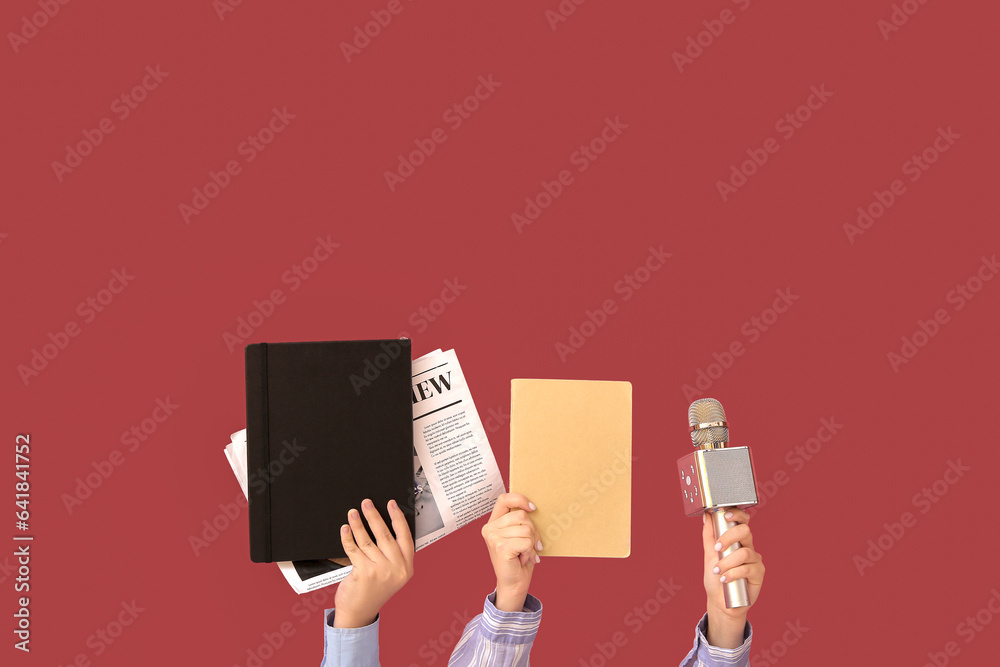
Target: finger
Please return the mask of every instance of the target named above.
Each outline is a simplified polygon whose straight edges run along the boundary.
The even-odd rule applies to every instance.
[[[748,524],[750,520],[750,516],[746,511],[736,508],[730,508],[726,511],[725,518],[728,520],[740,524]]]
[[[736,528],[743,526],[746,531],[750,531],[747,525],[750,516],[742,510],[731,508],[726,510],[724,516],[727,521],[736,523],[737,525],[725,531],[722,536],[727,536]],[[704,544],[708,551],[713,551],[716,543],[722,541],[715,535],[714,530],[713,513],[707,510],[704,515],[706,520],[703,535]],[[730,541],[723,547],[723,550],[733,543]],[[749,535],[749,532],[745,533],[740,533]]]
[[[396,541],[400,551],[407,563],[412,563],[414,555],[414,544],[407,519],[405,515],[399,507],[395,500],[390,500],[387,506],[396,536]]]
[[[538,548],[541,544],[535,531],[529,526],[512,526],[495,532],[490,536],[497,544],[497,553],[512,561],[510,550],[515,548],[522,567],[532,560],[537,563],[542,559],[537,555]]]
[[[520,559],[521,554],[526,554],[532,561],[535,555],[531,538],[523,537],[516,537],[499,540],[495,542],[496,553],[506,560],[511,560]]]
[[[514,510],[496,522],[493,526],[493,531],[501,531],[511,527],[523,527],[529,529],[527,535],[532,537],[535,544],[535,551],[542,551],[544,547],[539,533],[534,523],[531,519],[529,515],[521,510]]]
[[[515,525],[504,528],[494,530],[493,533],[498,539],[527,538],[534,541],[535,534],[531,525]]]
[[[532,554],[527,552],[522,552],[519,556],[520,565],[523,567],[527,564],[533,559],[536,564],[540,563],[540,556],[536,553]]]
[[[352,509],[348,514],[348,520],[353,533],[354,539],[358,546],[367,558],[373,562],[384,562],[386,559],[381,551],[372,540],[362,522],[361,515],[356,509]]]
[[[715,565],[712,573],[723,574],[728,570],[739,565],[755,562],[760,559],[752,549],[746,548],[742,548],[719,560]]]
[[[342,544],[351,565],[359,569],[369,562],[368,558],[363,554],[355,542],[351,528],[348,524],[344,524],[341,528],[340,533]]]
[[[531,521],[527,512],[520,509],[514,509],[492,522],[496,528],[504,528],[509,526],[522,525],[531,525]]]
[[[392,534],[381,515],[371,500],[365,498],[361,503],[361,510],[368,521],[368,527],[371,528],[372,536],[378,544],[379,548],[384,550],[386,543],[393,541]]]
[[[381,515],[370,499],[365,499],[362,503],[362,510],[372,532],[372,536],[376,541],[380,550],[387,556],[394,552],[398,552],[398,548],[393,537]]]
[[[534,504],[529,501],[526,497],[520,494],[512,493],[507,493],[498,497],[489,521],[494,521],[510,511],[510,510],[519,508],[528,511],[533,511],[536,509]]]
[[[737,566],[720,575],[720,582],[725,583],[745,579],[752,583],[758,583],[762,576],[762,570],[757,563]]]
[[[539,551],[543,550],[543,544],[537,531],[533,523],[529,520],[525,523],[516,523],[501,528],[502,518],[499,522],[484,525],[483,534],[488,544],[492,547],[494,542],[505,538],[516,537],[526,537],[530,539],[534,547],[534,551]],[[522,555],[522,566],[530,556]]]
[[[753,545],[752,534],[749,527],[745,524],[739,524],[727,530],[718,540],[717,544],[712,547],[720,545],[722,547],[716,550],[723,552],[737,542],[739,542],[741,547],[748,547],[752,548]]]

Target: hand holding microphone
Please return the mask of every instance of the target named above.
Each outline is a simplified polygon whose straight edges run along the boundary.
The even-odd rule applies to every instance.
[[[723,518],[733,525],[719,539],[715,535],[715,529],[711,520],[706,520],[702,534],[704,553],[704,583],[708,604],[710,634],[723,630],[722,620],[735,621],[732,630],[740,635],[732,647],[739,646],[742,641],[742,631],[749,606],[755,603],[760,591],[765,571],[761,556],[755,550],[751,531],[748,525],[749,516],[745,511],[733,508],[723,512]],[[747,606],[727,608],[723,587],[728,583],[746,587]],[[711,644],[721,647],[722,639],[709,637]],[[716,550],[716,544],[721,544],[721,549]],[[720,554],[725,552],[729,554],[720,558]]]
[[[710,611],[714,597],[722,596],[718,609],[732,610],[748,607],[755,601],[763,576],[763,565],[753,548],[747,514],[737,508],[757,504],[757,496],[750,453],[748,447],[728,447],[729,431],[723,407],[716,399],[706,398],[693,402],[689,409],[689,423],[692,441],[697,450],[677,461],[685,509],[687,516],[705,515],[705,528],[703,532],[706,554],[706,590],[709,595]]]
[[[710,645],[720,648],[739,648],[745,641],[747,611],[759,595],[765,571],[760,555],[756,552],[748,523],[749,515],[738,507],[757,504],[757,495],[750,453],[748,447],[728,447],[729,431],[723,407],[716,399],[697,400],[689,407],[689,423],[692,441],[697,450],[677,460],[685,512],[689,516],[703,515],[704,583],[707,596],[707,623],[706,638]]]

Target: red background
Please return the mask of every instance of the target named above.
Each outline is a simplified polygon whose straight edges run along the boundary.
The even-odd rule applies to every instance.
[[[999,281],[989,282],[959,311],[946,295],[998,251],[995,4],[928,2],[885,40],[876,23],[894,12],[891,2],[750,2],[745,11],[723,0],[687,4],[587,2],[552,30],[544,12],[558,3],[411,2],[348,64],[339,45],[386,3],[243,3],[220,19],[209,0],[170,3],[70,2],[19,49],[1,47],[4,143],[2,164],[3,409],[5,533],[13,534],[13,443],[18,432],[32,434],[32,653],[12,649],[13,575],[1,572],[5,662],[67,665],[81,652],[100,665],[167,664],[238,665],[286,620],[296,631],[265,665],[319,664],[322,645],[321,615],[306,616],[276,567],[249,563],[245,512],[196,557],[188,540],[240,493],[221,449],[244,421],[242,348],[231,353],[222,337],[274,288],[288,297],[247,342],[412,336],[415,356],[437,347],[457,349],[481,413],[508,409],[510,377],[628,379],[634,386],[633,552],[628,560],[543,559],[532,586],[546,608],[532,664],[577,666],[619,630],[630,640],[608,664],[676,664],[689,648],[703,610],[699,524],[683,517],[672,477],[675,459],[689,450],[683,389],[735,340],[746,349],[707,391],[726,405],[735,444],[752,445],[760,483],[788,474],[751,525],[768,570],[762,597],[751,612],[758,665],[791,621],[810,628],[796,645],[777,648],[785,665],[921,664],[953,640],[960,651],[951,664],[980,665],[996,660],[996,626],[965,639],[956,626],[981,609],[1000,582],[991,554],[998,545],[987,500],[998,462],[993,441]],[[418,554],[415,577],[382,611],[382,665],[445,664],[419,649],[446,632],[454,611],[476,613],[493,582],[477,526],[470,526]],[[70,515],[61,499],[166,397],[181,407]],[[382,174],[438,126],[449,138],[393,193]],[[575,180],[535,222],[518,232],[510,217],[564,168]],[[177,208],[232,158],[243,171],[187,225]],[[843,227],[898,177],[908,188],[877,222],[851,244]],[[724,202],[715,184],[771,136],[781,148]],[[107,116],[116,128],[60,183],[51,164]],[[951,318],[913,359],[894,370],[886,357],[941,307]],[[671,56],[728,7],[737,18],[680,73]],[[607,116],[629,126],[584,173],[576,172],[569,155],[599,134]],[[620,308],[564,363],[555,349],[608,297]],[[236,147],[267,123],[275,106],[296,116],[252,163],[243,161]],[[907,510],[917,522],[861,577],[854,560]],[[294,293],[280,276],[312,251],[320,235],[341,247]],[[932,144],[940,126],[961,136],[916,183],[901,172],[903,163]],[[659,578],[672,579],[684,589],[635,634],[624,617],[655,594]],[[145,610],[101,656],[86,642],[132,599]],[[70,320],[82,329],[39,374],[23,382],[18,371]],[[473,92],[482,74],[502,85],[455,131],[441,113]],[[76,311],[124,266],[136,278],[89,324]],[[645,261],[650,245],[673,255],[627,302],[613,286]],[[753,343],[741,329],[786,287],[800,299]],[[158,64],[168,75],[125,120],[109,106]],[[912,501],[958,458],[970,469],[923,515]],[[844,428],[798,471],[786,458],[832,416]],[[833,94],[788,140],[774,123],[807,101],[813,85]],[[419,328],[410,317],[438,297],[447,278],[468,286],[435,320]],[[0,9],[0,29],[16,32],[39,5],[17,0]],[[507,474],[507,425],[489,434],[500,468]]]

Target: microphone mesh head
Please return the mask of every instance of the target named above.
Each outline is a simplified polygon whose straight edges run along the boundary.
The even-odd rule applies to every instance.
[[[711,422],[726,421],[724,410],[720,402],[712,397],[694,401],[689,408],[689,426],[693,427],[698,424]],[[729,438],[728,427],[709,427],[691,432],[692,443],[697,447],[711,442],[728,442]]]

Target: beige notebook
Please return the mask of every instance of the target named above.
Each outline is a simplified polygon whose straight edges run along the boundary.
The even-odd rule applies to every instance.
[[[630,553],[632,388],[630,382],[539,379],[515,379],[511,381],[510,490],[527,496],[538,508],[531,515],[543,542],[543,556],[627,557]]]

